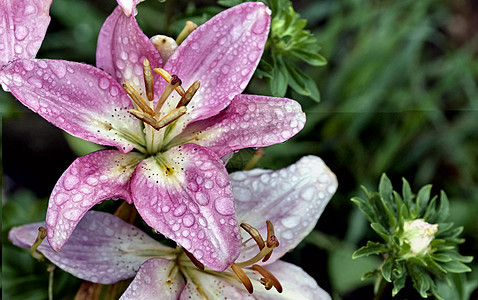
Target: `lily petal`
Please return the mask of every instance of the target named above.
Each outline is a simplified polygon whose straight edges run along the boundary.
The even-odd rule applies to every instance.
[[[315,280],[299,267],[289,263],[281,261],[277,261],[272,264],[267,265],[266,269],[270,271],[279,281],[283,288],[283,293],[278,293],[274,288],[268,291],[258,285],[255,289],[253,294],[256,299],[270,299],[272,300],[279,299],[288,300],[286,299],[321,300],[328,300],[332,297],[318,285]]]
[[[171,143],[171,144],[189,142],[198,144],[213,150],[219,156],[223,156],[234,151],[248,147],[261,147],[283,142],[287,140],[296,134],[304,127],[305,121],[305,114],[302,112],[300,104],[290,99],[251,95],[237,95],[231,103],[226,109],[216,116],[208,119],[195,122],[189,125],[183,133],[178,136]]]
[[[43,40],[50,21],[49,10],[52,0],[0,0],[0,66],[5,65],[12,60],[25,58],[27,59],[35,57],[40,47]]]
[[[325,207],[337,189],[337,180],[335,176],[319,157],[311,156],[305,156],[296,163],[286,168],[277,171],[257,169],[249,171],[235,172],[230,175],[235,201],[238,223],[247,223],[257,228],[265,238],[267,232],[265,220],[270,220],[274,226],[275,234],[279,241],[279,246],[275,248],[268,263],[272,263],[298,244],[314,227]],[[257,254],[257,247],[246,247],[254,244],[250,240],[243,249],[238,261],[244,261]],[[248,234],[242,231],[243,241],[251,238]]]
[[[120,299],[121,300],[134,300],[138,299],[147,300],[167,299],[176,300],[184,287],[185,283],[179,271],[173,269],[177,268],[174,261],[159,258],[155,258],[147,261],[143,264],[136,275],[136,276]],[[170,276],[175,273],[174,277]]]
[[[222,271],[235,261],[240,251],[240,239],[238,233],[238,228],[234,212],[232,193],[227,172],[222,162],[212,151],[194,144],[188,144],[176,147],[154,157],[150,157],[139,164],[132,178],[131,185],[133,200],[138,211],[148,225],[167,237],[172,239],[195,256],[200,261],[213,270]]]
[[[129,182],[134,170],[137,165],[143,158],[141,154],[134,152],[124,154],[115,150],[100,150],[79,158],[75,160],[60,178],[54,188],[50,197],[46,219],[48,239],[52,248],[58,251],[62,248],[72,233],[75,227],[86,212],[94,205],[106,199],[115,198],[120,197],[131,203]]]
[[[143,65],[143,59],[147,58],[153,68],[162,67],[161,56],[147,36],[142,32],[137,23],[134,16],[126,16],[118,6],[108,18],[107,18],[100,31],[97,44],[96,62],[98,67],[109,73],[121,84],[127,82],[140,91],[144,92]],[[159,83],[164,82],[158,78],[155,82]],[[160,85],[155,89],[159,91]],[[122,2],[132,2],[130,1],[119,1]]]
[[[143,262],[154,256],[155,252],[162,253],[173,250],[162,245],[135,227],[110,214],[90,210],[84,217],[78,225],[61,252],[54,251],[46,240],[36,249],[53,263],[62,269],[82,279],[97,283],[110,284],[125,279],[134,277]],[[9,233],[9,238],[15,245],[29,249],[37,237],[39,226],[45,227],[45,223],[36,223],[13,228]]]
[[[17,99],[51,123],[73,135],[92,142],[104,145],[114,146],[124,152],[128,152],[139,144],[144,144],[139,120],[128,113],[128,108],[132,108],[131,101],[118,83],[106,73],[89,65],[59,60],[17,60],[7,66],[0,74],[0,79]]]
[[[270,25],[270,10],[260,2],[248,2],[233,7],[217,15],[191,33],[168,60],[164,68],[172,74],[179,76],[184,86],[188,87],[198,79],[202,85],[188,106],[192,110],[181,118],[180,130],[191,121],[204,119],[215,115],[225,108],[231,101],[235,95],[239,94],[245,89],[257,66],[261,57],[268,34]]]

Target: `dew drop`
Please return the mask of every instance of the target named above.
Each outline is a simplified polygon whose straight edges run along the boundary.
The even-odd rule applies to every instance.
[[[186,214],[183,218],[183,223],[186,227],[190,227],[194,225],[195,221],[195,219],[193,215],[191,214]]]
[[[109,86],[109,80],[107,78],[103,77],[99,80],[99,85],[101,89],[106,90]]]
[[[234,207],[232,199],[228,197],[219,197],[214,201],[216,211],[220,214],[225,215],[230,215],[234,214]]]
[[[14,32],[16,39],[20,41],[25,39],[28,34],[28,29],[25,27],[20,25],[15,28],[15,32]]]
[[[178,207],[177,206],[173,212],[173,215],[176,217],[182,216],[186,211],[186,207],[187,208],[185,204],[180,204]]]

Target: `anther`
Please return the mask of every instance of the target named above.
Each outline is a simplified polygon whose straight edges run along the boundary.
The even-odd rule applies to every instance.
[[[281,285],[277,278],[270,272],[266,269],[263,267],[259,265],[252,265],[252,269],[260,273],[265,278],[261,279],[261,283],[265,284],[266,289],[270,289],[270,284],[272,284],[280,294],[283,290]]]
[[[240,226],[247,232],[248,232],[257,244],[260,250],[261,250],[264,248],[265,244],[262,238],[262,237],[257,229],[246,223],[241,223]]]
[[[168,125],[186,113],[187,110],[186,107],[182,106],[178,108],[177,108],[172,111],[167,115],[159,121],[153,126],[156,130],[158,130]]]
[[[269,220],[266,221],[267,229],[267,238],[266,242],[268,247],[270,248],[274,248],[278,246],[279,244],[278,240],[277,239],[274,234],[274,230],[272,222]],[[271,257],[272,253],[272,251],[266,255],[262,261],[265,262]]]
[[[195,81],[188,89],[182,97],[177,106],[178,107],[183,106],[187,106],[192,99],[195,94],[199,88],[200,87],[200,83],[199,81]]]
[[[146,92],[147,97],[149,101],[153,101],[154,97],[154,81],[149,61],[145,58],[143,61],[143,72],[145,84]]]
[[[183,250],[184,252],[197,268],[201,270],[204,270],[204,264],[203,264],[196,259],[190,252],[183,248]]]
[[[181,80],[175,75],[172,75],[170,80],[163,93],[160,97],[156,105],[155,111],[155,115],[159,115],[162,107],[163,105],[174,90],[181,84]]]
[[[172,79],[172,75],[171,75],[165,70],[161,68],[155,68],[153,70],[169,83],[170,83]],[[176,87],[176,91],[182,96],[183,96],[185,92],[183,88],[180,85]]]
[[[151,115],[153,115],[153,111],[146,102],[141,96],[129,83],[125,82],[124,84],[123,82],[123,87],[126,92],[137,106],[139,108],[145,113]]]
[[[231,266],[231,268],[234,272],[238,278],[243,284],[250,294],[254,293],[253,292],[253,286],[250,280],[247,276],[242,268],[237,265],[238,264],[233,263]]]

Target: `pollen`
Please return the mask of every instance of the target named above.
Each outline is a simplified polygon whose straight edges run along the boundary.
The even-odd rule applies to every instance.
[[[123,88],[129,96],[134,106],[134,109],[130,109],[129,113],[151,126],[156,130],[163,128],[177,120],[187,112],[187,106],[199,88],[200,86],[199,81],[194,82],[185,92],[181,79],[176,75],[169,74],[166,70],[159,68],[153,70],[169,83],[168,84],[156,103],[156,107],[153,107],[154,95],[154,81],[150,64],[148,60],[144,58],[143,63],[143,76],[145,84],[146,100],[143,97],[133,86],[126,82],[123,84]],[[164,113],[162,110],[164,104],[168,98],[175,90],[181,97],[174,110]]]

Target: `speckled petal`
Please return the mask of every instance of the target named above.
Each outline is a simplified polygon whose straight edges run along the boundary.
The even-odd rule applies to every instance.
[[[337,189],[337,181],[335,176],[320,158],[313,156],[305,156],[296,163],[286,168],[277,171],[257,169],[249,171],[237,172],[230,174],[234,194],[237,217],[239,223],[245,222],[255,227],[266,237],[266,220],[270,220],[274,226],[276,236],[280,244],[273,252],[269,263],[275,261],[295,246],[312,230],[327,204]],[[237,261],[243,261],[257,254],[257,247],[249,249],[246,247],[254,244],[249,240]],[[241,230],[243,241],[251,238],[248,234]]]
[[[101,68],[112,75],[120,84],[127,82],[139,91],[143,92],[144,88],[143,69],[143,59],[147,57],[153,69],[162,66],[160,55],[153,44],[146,35],[142,32],[133,16],[126,16],[123,12],[120,7],[117,7],[104,23],[100,31],[98,39],[96,58],[97,67]],[[160,79],[154,72],[153,76],[156,78],[155,82],[164,84],[164,80]],[[158,84],[156,90],[160,89]]]
[[[287,300],[291,299],[312,300],[329,300],[331,299],[330,295],[319,286],[316,281],[298,266],[282,261],[277,261],[264,267],[271,272],[279,281],[283,288],[283,292],[279,293],[273,288],[268,291],[263,287],[257,281],[253,281],[254,285],[254,292],[253,294],[255,299],[268,300]],[[260,278],[262,276],[257,276],[256,278]]]
[[[134,203],[138,211],[147,224],[174,241],[190,252],[200,261],[210,268],[216,270],[225,270],[237,257],[240,250],[240,238],[238,234],[238,228],[234,212],[234,206],[228,174],[221,160],[210,150],[194,144],[185,144],[171,149],[154,157],[144,160],[137,168],[132,178],[131,189]]]
[[[4,65],[13,60],[25,58],[34,58],[38,51],[44,38],[48,25],[50,21],[49,10],[52,0],[0,0],[0,66]]]
[[[128,109],[132,107],[131,101],[118,83],[106,73],[89,65],[59,60],[17,60],[6,67],[0,74],[0,79],[17,99],[51,123],[75,136],[99,144],[117,147],[121,152],[127,152],[139,145],[144,144],[142,131],[139,120],[128,113]]]
[[[121,198],[131,203],[130,188],[129,183],[134,170],[143,157],[140,153],[132,152],[125,154],[115,150],[100,150],[79,158],[75,160],[59,179],[54,188],[50,197],[46,219],[48,239],[53,249],[60,250],[66,242],[76,226],[85,213],[94,205],[106,199],[115,198]]]
[[[184,132],[175,138],[171,144],[190,142],[204,146],[213,151],[219,156],[223,156],[234,151],[248,147],[261,147],[283,142],[287,140],[296,134],[304,127],[305,121],[305,114],[302,112],[300,104],[293,100],[283,98],[279,98],[251,95],[237,95],[229,106],[229,107],[216,116],[205,120],[195,122],[189,125]]]
[[[174,261],[172,261],[160,258],[154,258],[144,263],[139,270],[136,276],[120,299],[121,300],[135,300],[139,299],[144,300],[176,300],[183,289],[185,284],[180,272],[176,271],[175,276],[171,278],[173,268],[177,268]]]
[[[54,251],[46,240],[36,249],[57,266],[79,278],[93,282],[105,284],[110,284],[125,279],[134,277],[143,262],[152,257],[156,253],[170,252],[170,248],[163,246],[159,243],[135,227],[110,214],[90,210],[82,219],[61,252]],[[45,223],[36,223],[13,228],[9,233],[9,238],[15,245],[29,249],[37,237],[39,226],[45,227]],[[143,253],[147,248],[149,254]]]
[[[235,95],[239,94],[244,90],[253,74],[261,57],[268,34],[270,25],[270,10],[260,2],[249,2],[235,6],[217,15],[191,33],[188,37],[177,49],[167,62],[164,68],[171,73],[178,75],[185,87],[189,87],[196,80],[201,81],[201,86],[189,105],[190,111],[180,119],[181,123],[177,130],[182,130],[182,126],[186,125],[192,120],[204,119],[217,114],[228,105]]]

